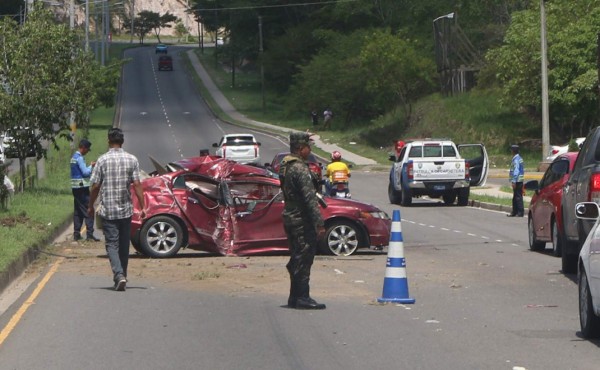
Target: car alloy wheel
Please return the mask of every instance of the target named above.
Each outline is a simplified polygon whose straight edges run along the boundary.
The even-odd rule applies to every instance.
[[[579,310],[581,333],[586,338],[598,338],[600,335],[600,317],[595,315],[592,305],[592,299],[586,274],[583,267],[579,274],[578,284],[579,296]]]
[[[360,233],[354,225],[346,221],[337,221],[327,228],[323,248],[322,247],[324,253],[340,256],[350,256],[355,252],[359,245],[360,237]]]
[[[541,242],[537,240],[537,238],[535,234],[535,228],[533,222],[533,218],[529,216],[528,221],[528,230],[529,244],[530,250],[535,251],[539,251],[543,250],[545,246],[545,242]]]
[[[142,228],[140,235],[141,248],[144,254],[154,258],[162,258],[174,256],[179,250],[183,244],[184,234],[183,229],[177,221],[171,217],[163,216],[157,216],[147,221]]]

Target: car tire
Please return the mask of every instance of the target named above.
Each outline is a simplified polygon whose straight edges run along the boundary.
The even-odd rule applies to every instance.
[[[533,221],[533,219],[530,215],[528,218],[528,233],[529,247],[531,251],[540,251],[544,250],[545,246],[545,242],[538,241],[535,233],[535,229]]]
[[[468,204],[470,193],[470,187],[466,187],[468,188],[462,188],[458,190],[458,206],[467,206]]]
[[[401,206],[407,207],[411,206],[412,202],[412,191],[408,188],[402,188],[401,197]]]
[[[558,232],[558,227],[556,221],[552,219],[552,250],[553,256],[557,257],[561,257],[562,249],[563,239],[559,231]]]
[[[454,204],[455,201],[457,196],[456,192],[452,191],[449,192],[445,193],[444,193],[442,197],[444,202],[446,205],[450,205]]]
[[[323,254],[341,256],[350,256],[356,251],[360,244],[361,238],[361,232],[355,224],[351,222],[342,220],[338,220],[329,225],[326,230],[324,238],[320,244],[320,249]]]
[[[572,274],[577,272],[577,263],[578,255],[579,254],[575,253],[578,249],[578,242],[565,241],[564,246],[567,247],[562,249],[561,256],[561,266],[563,274]],[[575,251],[574,253],[568,253],[570,251]]]
[[[582,267],[578,277],[579,307],[580,327],[582,336],[586,338],[596,338],[600,337],[600,318],[594,313],[593,306],[588,279],[584,268]]]
[[[176,220],[171,217],[165,216],[158,216],[150,219],[143,226],[140,233],[140,248],[143,254],[153,258],[167,258],[176,255],[183,244],[185,237],[184,232],[181,226]]]
[[[395,190],[395,189],[392,183],[390,182],[388,186],[388,194],[389,200],[391,204],[399,204],[401,200],[401,193]]]

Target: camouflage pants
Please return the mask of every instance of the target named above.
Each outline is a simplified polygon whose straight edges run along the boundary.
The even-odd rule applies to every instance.
[[[296,298],[301,297],[309,297],[309,285],[310,273],[317,247],[317,237],[315,229],[313,225],[307,224],[300,220],[291,220],[284,216],[284,226],[286,234],[288,238],[290,253],[290,259],[286,266],[289,273],[291,282],[290,297]]]

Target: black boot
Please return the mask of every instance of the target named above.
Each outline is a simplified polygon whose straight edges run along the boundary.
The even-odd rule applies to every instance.
[[[288,307],[291,308],[296,308],[297,296],[297,289],[294,280],[290,279],[290,293],[288,299]]]
[[[304,279],[298,283],[298,298],[296,299],[296,303],[295,308],[297,309],[314,310],[318,310],[325,309],[327,305],[323,304],[317,303],[314,299],[310,298],[309,291],[309,286],[308,279]]]

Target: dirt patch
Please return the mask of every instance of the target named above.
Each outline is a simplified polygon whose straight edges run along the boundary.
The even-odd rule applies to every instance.
[[[0,219],[0,225],[2,226],[9,227],[13,227],[17,225],[18,224],[32,224],[32,222],[30,218],[24,213],[21,214],[13,216],[10,216],[4,217]]]
[[[280,295],[285,300],[289,291],[289,277],[285,266],[289,258],[287,255],[240,257],[224,257],[195,252],[180,252],[176,257],[167,259],[152,259],[136,254],[132,247],[129,264],[128,278],[131,284],[149,284],[167,286],[177,289],[216,292],[238,296],[253,294]],[[343,258],[328,256],[316,256],[312,270],[311,279],[311,295],[321,299],[329,297],[353,297],[368,302],[373,301],[381,292],[385,269],[386,254],[380,252],[371,254],[359,255]],[[53,245],[52,254],[67,257],[61,265],[60,271],[84,275],[105,275],[108,281],[111,277],[111,273],[103,242],[82,242],[67,241]]]

